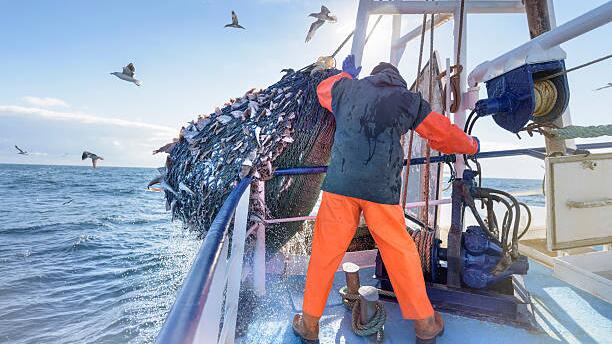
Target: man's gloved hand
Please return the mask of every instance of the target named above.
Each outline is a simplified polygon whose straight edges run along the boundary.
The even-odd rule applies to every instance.
[[[342,68],[343,72],[345,72],[351,75],[353,79],[357,79],[362,67],[356,67],[355,64],[355,58],[353,54],[347,56],[343,62],[343,66]]]
[[[472,136],[472,137],[477,143],[477,150],[475,154],[474,152],[474,155],[480,153],[481,146],[480,145],[480,141],[476,136]]]

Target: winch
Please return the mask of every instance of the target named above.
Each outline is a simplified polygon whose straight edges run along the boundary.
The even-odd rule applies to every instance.
[[[505,73],[486,82],[488,98],[477,101],[474,111],[481,117],[491,115],[499,126],[514,133],[519,132],[531,120],[537,123],[551,123],[562,115],[568,105],[570,94],[566,74],[561,74],[565,69],[564,60],[555,60],[543,63],[527,64]]]

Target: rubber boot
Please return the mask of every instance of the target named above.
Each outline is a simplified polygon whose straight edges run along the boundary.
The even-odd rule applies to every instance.
[[[318,343],[319,327],[319,317],[314,317],[305,313],[303,314],[296,314],[293,319],[293,327],[294,333],[302,339],[302,343]]]
[[[424,319],[414,320],[414,325],[416,337],[416,344],[436,344],[436,338],[443,335],[444,331],[444,322],[441,316],[438,312],[434,312],[434,316]]]

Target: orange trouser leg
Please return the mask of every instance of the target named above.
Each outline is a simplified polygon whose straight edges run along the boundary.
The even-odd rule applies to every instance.
[[[311,316],[320,317],[323,313],[328,295],[332,286],[334,275],[355,233],[359,222],[360,208],[357,199],[330,193],[323,192],[322,200],[315,224],[311,255],[306,278],[303,306],[303,312]]]
[[[400,205],[393,205],[381,204],[365,201],[361,201],[365,219],[369,229],[378,247],[393,286],[403,317],[409,319],[422,319],[432,316],[434,312],[426,292],[425,285],[418,252],[412,238],[407,232],[403,212]]]

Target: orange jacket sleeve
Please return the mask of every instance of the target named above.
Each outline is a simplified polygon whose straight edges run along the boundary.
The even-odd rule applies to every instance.
[[[466,134],[458,127],[450,122],[448,118],[441,114],[432,111],[425,118],[416,128],[416,132],[422,137],[428,140],[432,148],[446,154],[476,154],[479,149],[479,144],[477,139]]]
[[[347,78],[352,79],[351,75],[345,72],[340,73],[332,76],[320,82],[317,88],[317,93],[320,104],[325,108],[331,112],[332,111],[332,89],[335,83],[343,78]]]

